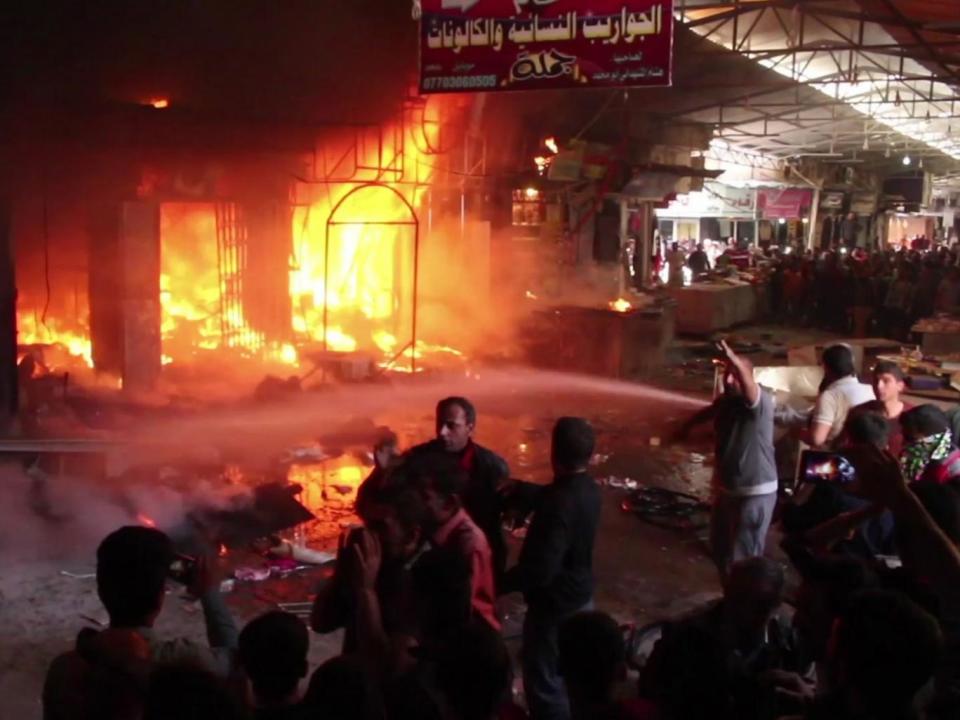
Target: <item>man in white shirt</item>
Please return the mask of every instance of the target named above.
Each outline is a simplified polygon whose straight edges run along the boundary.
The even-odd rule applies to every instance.
[[[853,352],[849,346],[841,344],[826,347],[822,356],[822,365],[824,369],[824,380],[810,420],[810,441],[812,446],[819,447],[829,446],[840,434],[851,408],[876,399],[873,388],[868,384],[861,383],[857,378]]]

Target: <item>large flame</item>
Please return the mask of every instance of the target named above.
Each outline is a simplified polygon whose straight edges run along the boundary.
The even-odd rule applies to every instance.
[[[317,169],[318,182],[294,186],[289,272],[290,318],[286,333],[281,326],[273,338],[250,327],[241,302],[222,302],[221,294],[239,280],[224,264],[217,238],[217,208],[213,203],[189,202],[160,204],[160,284],[162,363],[186,363],[201,355],[226,348],[292,365],[299,364],[304,349],[363,353],[383,365],[402,370],[424,354],[441,352],[460,354],[455,349],[419,340],[413,345],[414,281],[419,215],[435,170],[440,122],[439,107],[432,102],[407,108],[402,122],[384,128],[375,142],[357,140],[353,168],[329,170],[324,160]],[[26,312],[19,317],[21,342],[59,342],[86,365],[92,362],[89,332],[69,332],[52,321],[41,327]],[[255,273],[259,269],[249,266],[242,272]],[[319,140],[322,155],[325,139]]]

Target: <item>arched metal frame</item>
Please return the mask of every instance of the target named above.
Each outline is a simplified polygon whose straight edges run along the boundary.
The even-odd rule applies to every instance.
[[[411,372],[416,373],[416,356],[419,266],[419,221],[416,211],[406,197],[390,184],[378,182],[362,183],[344,194],[331,209],[325,228],[324,251],[324,275],[323,342],[324,351],[328,351],[329,277],[329,252],[331,227],[341,225],[386,226],[406,226],[414,228],[413,281],[413,303],[411,317],[411,341],[406,344],[385,364],[389,368],[407,349],[411,347]],[[343,204],[352,196],[364,190],[373,188],[387,190],[400,199],[412,219],[403,221],[374,221],[368,220],[348,222],[338,221],[334,217]]]

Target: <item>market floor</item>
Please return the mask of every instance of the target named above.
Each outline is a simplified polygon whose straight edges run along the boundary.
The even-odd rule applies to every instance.
[[[641,519],[621,507],[633,482],[670,488],[707,498],[710,473],[709,445],[669,447],[664,438],[692,409],[662,397],[617,397],[609,393],[568,395],[561,391],[530,396],[521,392],[495,401],[480,401],[477,440],[506,456],[514,477],[537,482],[549,482],[549,430],[555,418],[565,414],[588,416],[597,430],[598,444],[593,473],[604,484],[602,519],[595,553],[596,605],[621,621],[643,624],[681,614],[719,593],[716,573],[705,553],[704,530],[664,528]],[[45,670],[52,657],[72,646],[79,628],[107,620],[96,596],[92,574],[95,544],[105,531],[124,522],[122,514],[82,513],[57,523],[41,524],[30,512],[29,480],[11,471],[0,487],[0,506],[18,522],[0,527],[0,554],[3,564],[0,585],[0,716],[27,719],[41,717],[40,697]],[[238,582],[227,598],[240,624],[280,602],[305,601],[330,569],[316,568],[258,582]],[[322,485],[305,492],[305,502],[321,519],[305,532],[312,546],[331,549],[340,528],[349,521],[351,487],[308,464],[297,468],[297,479]],[[394,427],[405,445],[431,436],[432,408],[436,398],[430,396],[415,408],[389,411],[363,420],[366,427]],[[164,635],[204,638],[200,609],[170,591],[157,626]],[[702,397],[713,370],[693,363],[675,386],[684,386]],[[336,634],[312,637],[311,662],[315,665],[338,652],[341,638]],[[504,601],[505,635],[516,635],[523,604],[513,595]],[[89,482],[75,478],[73,485],[58,488],[66,507],[89,490]],[[343,458],[358,458],[360,447],[343,446],[330,453]],[[252,560],[233,552],[223,562],[229,568]],[[512,552],[516,552],[521,540],[511,537]]]

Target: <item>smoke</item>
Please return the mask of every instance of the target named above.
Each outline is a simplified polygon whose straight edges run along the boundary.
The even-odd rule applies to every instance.
[[[0,466],[0,559],[92,564],[96,546],[109,532],[123,525],[149,521],[164,529],[176,529],[191,510],[202,507],[224,508],[242,503],[249,490],[222,478],[225,462],[264,467],[292,446],[337,436],[346,444],[373,442],[378,423],[415,414],[428,424],[436,400],[447,395],[467,395],[477,406],[481,418],[530,416],[532,407],[551,415],[589,413],[584,404],[587,399],[627,409],[638,421],[703,407],[703,400],[638,384],[589,376],[524,369],[486,369],[469,375],[410,377],[392,384],[333,385],[316,392],[303,392],[273,404],[232,405],[227,409],[201,410],[172,419],[132,422],[122,447],[131,471],[117,479],[49,475],[15,465]]]
[[[182,525],[188,513],[198,508],[224,508],[241,504],[250,494],[249,489],[241,486],[227,486],[204,479],[180,488],[156,481],[136,481],[120,483],[76,475],[49,475],[34,468],[26,470],[17,464],[0,465],[0,560],[27,562],[59,562],[68,567],[93,565],[97,544],[108,534],[123,525],[146,524],[169,530]]]
[[[620,403],[636,404],[636,415],[652,415],[665,407],[696,409],[705,405],[700,399],[635,383],[567,373],[516,368],[482,370],[461,375],[435,375],[406,378],[395,384],[350,384],[325,386],[322,391],[290,396],[275,404],[241,407],[198,413],[189,417],[144,424],[134,429],[129,438],[131,454],[143,461],[164,462],[182,456],[186,448],[210,447],[236,458],[256,458],[279,453],[292,444],[312,441],[326,434],[335,432],[350,418],[384,418],[418,408],[429,414],[437,399],[450,395],[465,395],[475,402],[481,414],[502,412],[507,407],[520,411],[531,403],[557,407],[562,397],[575,409],[578,397],[605,397]]]

